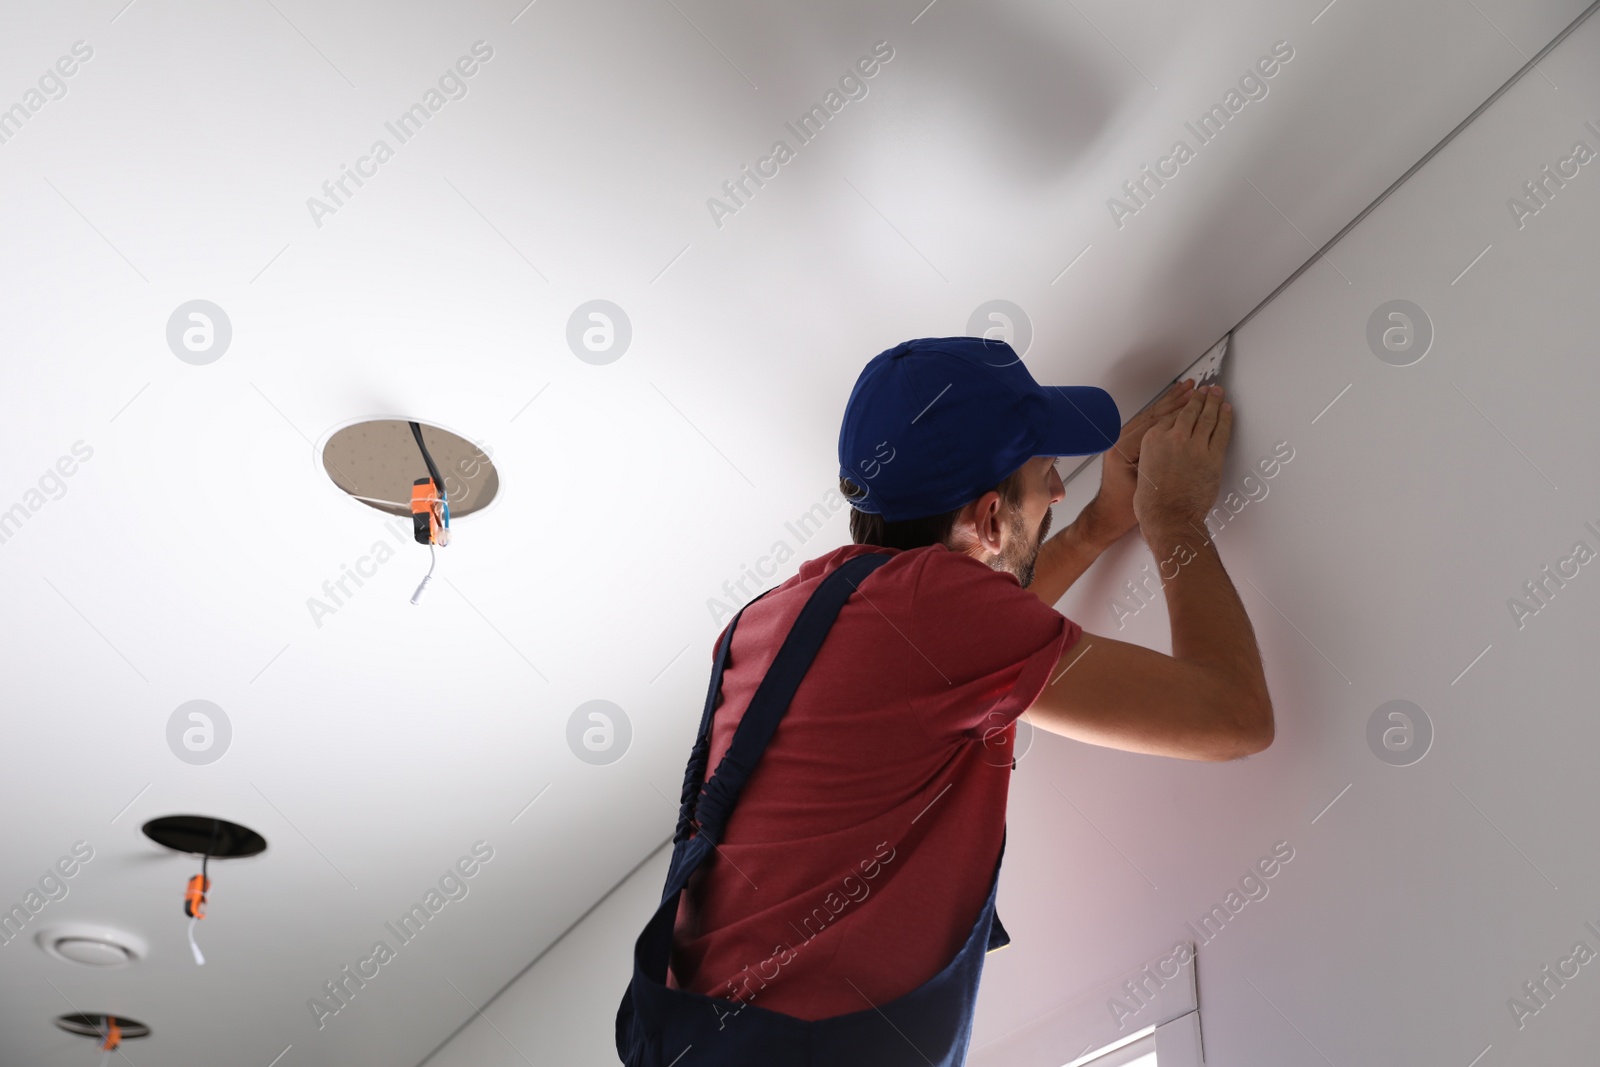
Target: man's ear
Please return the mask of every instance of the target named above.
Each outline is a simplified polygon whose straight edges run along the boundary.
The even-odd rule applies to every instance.
[[[1002,538],[1005,525],[1001,498],[998,492],[990,490],[970,505],[976,545],[986,554],[997,555],[1003,550]]]

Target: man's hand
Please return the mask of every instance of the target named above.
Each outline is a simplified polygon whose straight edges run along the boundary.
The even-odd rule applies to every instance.
[[[1231,406],[1222,401],[1223,390],[1217,385],[1194,391],[1179,411],[1160,420],[1147,434],[1142,450],[1144,462],[1133,504],[1147,540],[1166,531],[1165,526],[1194,530],[1214,505],[1220,486],[1222,469],[1233,422]]]
[[[1080,519],[1087,537],[1107,547],[1139,524],[1132,504],[1138,484],[1138,464],[1144,435],[1160,421],[1180,411],[1191,397],[1195,381],[1191,378],[1173,385],[1155,402],[1131,418],[1125,425],[1115,445],[1103,455],[1101,486],[1096,496],[1082,512]]]
[[[1115,446],[1103,455],[1102,483],[1098,493],[1071,524],[1044,542],[1035,564],[1035,578],[1029,588],[1045,603],[1053,606],[1106,549],[1138,524],[1132,504],[1138,483],[1138,462],[1144,435],[1163,420],[1180,412],[1193,392],[1194,379],[1188,379],[1171,387],[1165,394],[1126,423]]]

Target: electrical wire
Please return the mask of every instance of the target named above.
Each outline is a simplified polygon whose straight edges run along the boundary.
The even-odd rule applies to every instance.
[[[410,505],[406,502],[396,501],[350,493],[349,495],[354,499],[365,502],[377,504],[383,504],[402,509],[408,514]]]
[[[210,854],[215,850],[220,830],[220,822],[213,818],[213,834],[203,855],[200,888],[200,907],[195,908],[187,926],[188,943],[195,961],[197,965],[205,965],[205,959],[195,939],[195,925],[203,915],[204,894],[209,888],[208,866]]]
[[[199,917],[192,917],[189,921],[187,929],[188,941],[190,947],[195,961],[197,965],[204,965],[206,961],[195,939],[195,925]]]
[[[430,568],[419,584],[410,600],[411,605],[417,605],[421,596],[431,581],[436,563],[436,553],[434,545],[430,542],[429,547],[430,553]]]
[[[438,469],[425,444],[419,423],[413,421],[409,423],[412,432],[440,498],[444,512],[446,525],[448,525],[448,514],[447,493],[444,481],[440,475]]]
[[[436,537],[439,544],[448,544],[450,520],[448,496],[444,481],[424,441],[420,425],[412,420],[409,425],[428,470],[437,495],[436,500],[439,510],[440,528]],[[436,563],[435,539],[430,538],[428,545],[430,552],[430,567],[411,597],[410,602],[414,606],[419,604],[420,598],[432,579]]]
[[[100,1030],[103,1041],[101,1047],[104,1051],[100,1067],[106,1067],[110,1060],[111,1053],[119,1049],[122,1037],[121,1030],[117,1024],[115,1016],[103,1016],[103,1025]]]

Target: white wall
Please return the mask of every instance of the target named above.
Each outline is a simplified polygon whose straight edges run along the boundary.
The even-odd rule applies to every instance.
[[[1581,940],[1600,951],[1600,866],[1588,846],[1596,813],[1590,759],[1600,735],[1593,713],[1600,565],[1587,566],[1520,627],[1507,602],[1581,540],[1600,551],[1600,498],[1593,469],[1600,445],[1594,292],[1600,269],[1600,160],[1584,165],[1536,216],[1516,222],[1507,200],[1581,141],[1600,152],[1600,18],[1585,24],[1238,333],[1226,382],[1240,413],[1224,489],[1239,488],[1252,465],[1286,441],[1294,456],[1217,536],[1257,630],[1278,712],[1277,743],[1266,753],[1233,765],[1184,764],[1039,737],[1016,775],[1001,907],[1015,944],[990,960],[974,1046],[993,1044],[1103,980],[1160,955],[1281,842],[1294,854],[1198,953],[1207,1060],[1213,1064],[1370,1063],[1568,1062],[1589,1046],[1600,965],[1589,966],[1519,1026],[1507,1001]],[[661,884],[663,850],[508,990],[487,1012],[498,1031],[474,1020],[432,1064],[611,1064],[612,1014],[628,970],[628,950]],[[1153,602],[1120,628],[1110,603],[1150,559],[1140,544],[1115,548],[1061,606],[1088,629],[1167,648],[1165,605]],[[1366,343],[1368,317],[1393,298],[1419,304],[1435,331],[1427,357],[1408,367],[1382,362]],[[1425,757],[1406,767],[1384,762],[1367,740],[1374,711],[1395,698],[1416,702],[1434,733]],[[1071,487],[1067,510],[1093,492],[1092,473]]]
[[[1223,488],[1239,491],[1251,465],[1286,440],[1295,455],[1216,536],[1262,647],[1278,720],[1276,744],[1241,764],[1189,764],[1040,739],[1015,779],[1002,909],[1015,944],[990,962],[975,1042],[993,1041],[1106,976],[1156,957],[1282,841],[1295,856],[1200,949],[1197,973],[1208,1063],[1228,1065],[1426,1063],[1495,1065],[1581,1062],[1592,1055],[1599,966],[1587,966],[1520,1027],[1507,1001],[1583,942],[1600,952],[1600,868],[1593,849],[1596,661],[1593,638],[1600,624],[1600,562],[1587,565],[1520,627],[1507,602],[1581,541],[1600,552],[1595,287],[1600,275],[1600,158],[1585,165],[1520,229],[1507,201],[1581,141],[1600,152],[1600,18],[1589,19],[1240,331],[1225,382],[1239,413]],[[1132,541],[1114,550],[1060,606],[1089,630],[1168,648],[1164,603],[1145,606],[1120,630],[1110,603],[1151,558]],[[1369,316],[1394,298],[1419,304],[1433,324],[1432,349],[1414,366],[1393,366],[1376,357],[1365,337]],[[1432,747],[1409,767],[1386,764],[1369,745],[1368,720],[1394,699],[1415,702],[1432,723]]]
[[[672,849],[664,845],[656,851],[496,998],[428,1059],[428,1067],[493,1067],[517,1064],[558,1064],[567,1067],[615,1067],[614,1023],[617,1006],[630,978],[633,942],[658,903]]]

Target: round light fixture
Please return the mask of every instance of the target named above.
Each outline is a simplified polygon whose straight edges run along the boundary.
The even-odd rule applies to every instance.
[[[89,966],[102,967],[113,967],[125,965],[130,961],[129,953],[124,946],[95,939],[69,938],[54,943],[53,950],[67,960]]]
[[[55,958],[76,964],[100,968],[120,967],[139,961],[146,953],[146,944],[141,938],[113,928],[96,924],[70,923],[53,926],[40,931],[36,936],[36,941],[45,952]]]
[[[255,856],[265,851],[268,845],[262,835],[246,827],[220,818],[195,815],[172,815],[151,820],[142,825],[142,832],[153,841],[173,851],[201,856],[200,871],[188,879],[183,897],[183,914],[189,918],[187,930],[188,943],[196,965],[204,965],[205,958],[195,936],[195,926],[204,917],[208,893],[213,885],[208,873],[210,861]]]
[[[322,467],[337,487],[359,502],[393,515],[411,516],[412,485],[430,475],[408,420],[375,418],[345,426],[328,437],[321,450]],[[418,422],[418,430],[445,486],[451,519],[462,518],[486,507],[495,499],[499,488],[499,473],[484,448],[448,430]]]

